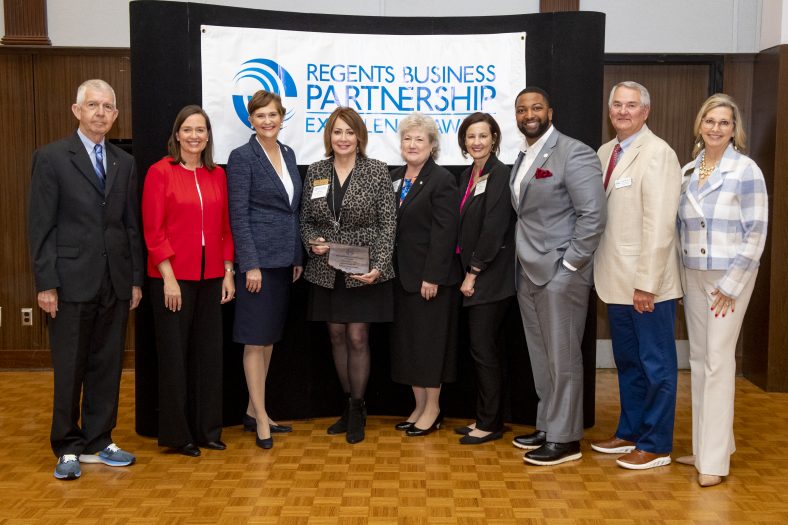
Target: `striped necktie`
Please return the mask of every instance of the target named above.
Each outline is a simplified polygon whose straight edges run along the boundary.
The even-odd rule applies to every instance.
[[[96,164],[94,168],[97,177],[99,181],[99,185],[102,191],[105,191],[105,186],[106,174],[104,166],[104,161],[103,146],[100,144],[95,144],[94,149],[96,160]]]

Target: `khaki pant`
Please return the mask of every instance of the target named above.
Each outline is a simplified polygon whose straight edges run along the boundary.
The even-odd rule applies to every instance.
[[[696,468],[701,474],[727,476],[729,472],[730,456],[735,450],[733,427],[735,376],[736,372],[735,351],[744,316],[753,290],[757,274],[753,275],[735,302],[735,311],[716,317],[710,306],[715,298],[710,293],[725,271],[704,271],[685,269],[686,280],[684,306],[689,337],[690,353],[692,409],[692,441]]]

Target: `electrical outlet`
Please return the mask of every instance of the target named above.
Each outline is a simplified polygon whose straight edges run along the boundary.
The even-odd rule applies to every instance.
[[[32,308],[22,308],[21,310],[22,322],[22,326],[33,326],[33,315]]]

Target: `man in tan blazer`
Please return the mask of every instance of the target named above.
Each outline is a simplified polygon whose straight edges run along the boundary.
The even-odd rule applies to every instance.
[[[607,304],[614,357],[618,369],[621,411],[618,427],[611,439],[592,444],[592,448],[600,453],[623,454],[617,461],[620,467],[638,470],[652,468],[669,464],[673,433],[677,376],[677,361],[674,334],[676,301],[682,294],[677,246],[676,216],[680,193],[682,176],[677,156],[667,143],[653,134],[645,124],[650,108],[650,96],[645,87],[634,82],[622,82],[613,87],[609,100],[609,115],[618,136],[598,149],[606,195],[608,221],[594,259],[594,276],[597,294]]]

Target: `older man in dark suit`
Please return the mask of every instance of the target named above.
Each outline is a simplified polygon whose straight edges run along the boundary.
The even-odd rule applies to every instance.
[[[79,129],[71,136],[45,146],[34,152],[29,207],[28,234],[39,307],[51,316],[49,331],[54,377],[54,404],[50,441],[55,454],[59,459],[54,474],[57,479],[77,479],[80,475],[80,463],[102,463],[112,466],[125,466],[134,463],[135,456],[115,445],[111,436],[116,420],[125,332],[129,311],[139,305],[143,275],[142,253],[138,220],[138,192],[135,163],[131,156],[104,140],[118,114],[113,88],[101,80],[88,80],[78,87],[76,103],[70,108],[79,122]]]
[[[553,465],[582,458],[579,441],[583,434],[583,369],[581,349],[593,272],[592,268],[593,256],[605,226],[605,204],[599,162],[591,148],[558,132],[552,125],[552,110],[547,92],[533,86],[523,90],[515,101],[517,126],[525,136],[525,145],[512,170],[511,179],[512,200],[517,216],[516,239],[517,265],[517,295],[537,392],[539,399],[535,433],[514,438],[513,445],[529,450],[524,457],[525,462],[538,465]]]

